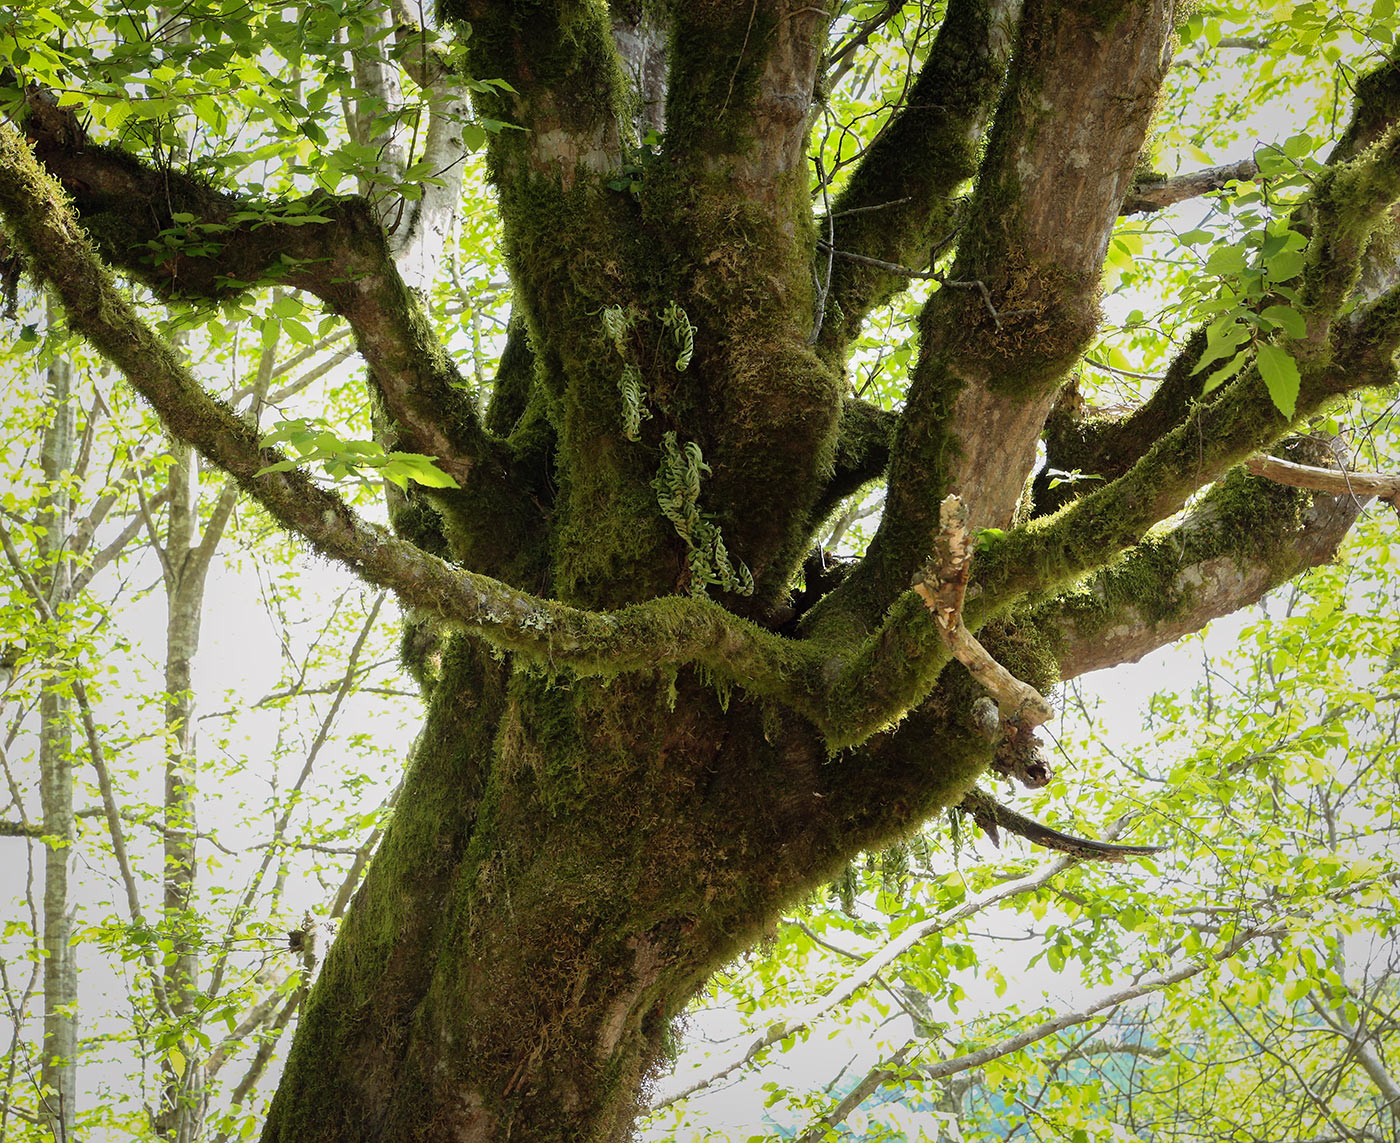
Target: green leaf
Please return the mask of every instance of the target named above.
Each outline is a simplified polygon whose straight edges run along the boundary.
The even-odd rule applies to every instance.
[[[384,475],[390,479],[407,478],[427,487],[442,488],[459,488],[458,482],[451,475],[440,469],[432,458],[421,454],[392,452],[388,453],[382,470]]]
[[[254,473],[255,477],[262,476],[268,474],[293,470],[299,466],[299,462],[292,460],[282,460],[264,467]]]
[[[1209,375],[1202,388],[1202,396],[1206,395],[1218,388],[1226,381],[1240,372],[1249,359],[1246,353],[1238,353],[1232,359]]]
[[[1216,362],[1234,356],[1239,346],[1249,339],[1250,334],[1248,328],[1231,313],[1226,313],[1214,321],[1207,329],[1207,345],[1200,359],[1192,371],[1192,375],[1198,374]]]
[[[1205,268],[1208,272],[1221,277],[1237,275],[1243,272],[1246,266],[1246,256],[1243,248],[1231,245],[1232,246],[1220,246],[1213,250],[1207,260]]]
[[[1304,265],[1304,255],[1301,250],[1285,249],[1275,255],[1264,260],[1264,268],[1271,282],[1282,282],[1291,280],[1301,273]]]
[[[473,153],[481,149],[485,145],[487,138],[487,132],[479,125],[472,123],[462,125],[462,143],[466,150]]]
[[[1302,314],[1290,307],[1276,304],[1266,307],[1259,316],[1278,328],[1282,328],[1291,338],[1300,339],[1306,337],[1306,321]]]
[[[1264,380],[1274,404],[1284,416],[1290,419],[1295,415],[1296,403],[1300,388],[1300,375],[1296,362],[1288,351],[1278,346],[1265,343],[1258,347],[1257,359],[1260,375]]]

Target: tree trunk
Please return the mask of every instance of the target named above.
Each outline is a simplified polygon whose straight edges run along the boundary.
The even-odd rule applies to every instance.
[[[791,716],[682,672],[678,676],[568,682],[507,670],[457,637],[441,650],[440,676],[430,683],[430,711],[397,814],[311,996],[264,1134],[265,1141],[626,1139],[651,1075],[665,1062],[672,1021],[712,970],[755,940],[778,908],[834,876],[847,858],[853,836],[872,846],[960,796],[985,761],[964,737],[954,757],[931,750],[925,763],[852,796],[818,737]]]
[[[71,748],[71,697],[68,673],[74,666],[66,656],[56,655],[46,665],[46,679],[41,700],[40,763],[45,865],[43,928],[44,962],[44,1036],[40,1075],[42,1116],[45,1126],[59,1143],[73,1139],[76,1114],[78,1036],[77,949],[73,941],[73,916],[68,887],[69,868],[76,839]],[[72,367],[59,355],[48,368],[50,418],[43,438],[41,464],[48,487],[46,503],[36,522],[45,530],[38,540],[43,566],[39,582],[56,612],[65,607],[71,595],[72,573],[65,550],[70,513],[69,495],[59,483],[73,466],[75,423],[72,402]],[[47,310],[47,328],[55,331],[61,318],[58,307],[51,302]],[[54,630],[54,640],[62,640],[62,631]]]
[[[0,201],[29,258],[64,295],[74,324],[123,369],[178,437],[192,441],[315,550],[396,593],[411,615],[404,654],[425,689],[429,713],[394,820],[310,998],[265,1130],[267,1141],[610,1140],[625,1137],[678,1014],[709,971],[752,941],[786,904],[962,796],[992,756],[1024,774],[1035,740],[1020,698],[1079,672],[1096,653],[1138,654],[1253,598],[1332,550],[1352,518],[1228,471],[1348,391],[1393,382],[1400,291],[1348,310],[1370,237],[1395,200],[1400,133],[1318,182],[1298,293],[1297,390],[1282,407],[1258,361],[1203,400],[1204,334],[1187,343],[1159,391],[1129,418],[1073,417],[1058,396],[1096,330],[1103,261],[1168,71],[1176,5],[953,0],[901,106],[816,218],[808,152],[832,13],[803,0],[645,6],[666,24],[667,66],[655,69],[641,5],[441,0],[440,17],[461,43],[480,123],[496,125],[488,144],[515,304],[510,340],[484,417],[394,257],[424,265],[364,198],[307,197],[317,225],[303,227],[180,174],[84,146],[81,126],[36,96],[26,137],[73,196],[107,258],[163,294],[217,300],[247,281],[307,290],[354,329],[383,446],[435,458],[437,484],[392,498],[393,535],[365,519],[213,398],[116,293],[23,139],[0,130]],[[895,413],[852,401],[841,369],[869,312],[929,264],[940,285],[921,308],[917,357]],[[803,558],[842,499],[883,477],[887,505],[867,554],[847,577],[804,584]],[[1053,516],[1026,489],[1055,409],[1066,423],[1045,442],[1051,467],[1103,477]],[[153,266],[144,251],[186,213],[220,227],[222,256],[179,253]],[[367,95],[390,92],[374,59],[356,60]],[[1394,74],[1377,70],[1375,106],[1393,109]],[[376,139],[366,100],[350,131]],[[665,122],[659,148],[637,129]]]

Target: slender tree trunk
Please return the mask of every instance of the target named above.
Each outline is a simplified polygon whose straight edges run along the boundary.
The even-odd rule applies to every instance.
[[[175,944],[174,957],[166,967],[166,991],[174,1017],[183,1023],[197,1021],[196,1003],[199,986],[198,922],[192,911],[196,874],[196,763],[191,682],[192,665],[200,633],[203,577],[190,575],[195,554],[191,546],[198,520],[198,483],[196,461],[190,449],[178,444],[169,477],[170,509],[167,557],[170,571],[167,600],[164,724],[166,743],[164,811],[164,914]],[[199,1131],[205,1099],[199,1077],[202,1071],[192,1038],[181,1036],[182,1070],[169,1076],[167,1091],[168,1138],[180,1143],[190,1143]]]
[[[58,1141],[75,1138],[78,1042],[77,950],[72,941],[73,917],[68,885],[69,866],[76,835],[73,801],[70,718],[72,701],[67,676],[71,662],[60,654],[51,658],[41,701],[40,760],[43,832],[46,839],[43,941],[46,957],[44,965],[44,1040],[40,1073],[43,1123]],[[70,501],[59,482],[72,469],[75,436],[71,363],[59,356],[49,367],[48,423],[43,437],[41,463],[47,486],[46,500],[37,521],[42,530],[39,542],[43,573],[39,581],[55,611],[61,611],[71,593],[71,570],[64,548],[69,529]],[[47,315],[50,329],[60,320],[57,308],[50,303]],[[62,631],[53,632],[55,641],[62,640]]]

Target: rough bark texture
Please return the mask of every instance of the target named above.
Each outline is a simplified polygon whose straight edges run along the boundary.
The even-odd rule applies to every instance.
[[[972,714],[979,693],[910,584],[940,540],[939,501],[958,493],[976,526],[1005,529],[975,555],[962,621],[1001,665],[1034,687],[1158,647],[1329,556],[1350,524],[1352,505],[1231,472],[1290,431],[1253,366],[1204,402],[1191,372],[1203,346],[1194,338],[1155,397],[1123,419],[1087,418],[1060,392],[1096,327],[1099,274],[1169,62],[1173,5],[954,1],[908,97],[823,219],[814,219],[807,149],[827,30],[826,11],[802,0],[626,6],[447,0],[443,20],[470,22],[470,72],[506,81],[474,96],[477,114],[527,127],[491,136],[516,312],[491,406],[481,418],[399,266],[374,209],[362,199],[312,196],[321,226],[232,225],[222,258],[144,264],[141,246],[178,210],[224,223],[252,204],[86,141],[76,122],[36,92],[23,140],[0,130],[0,204],[33,272],[62,297],[70,322],[121,368],[171,427],[320,552],[395,592],[411,611],[403,654],[427,695],[428,717],[393,822],[309,999],[264,1133],[267,1143],[624,1139],[665,1057],[670,1024],[711,970],[751,942],[784,905],[965,795],[996,750]],[[102,260],[165,292],[217,298],[228,276],[263,283],[286,250],[301,259],[280,283],[312,293],[353,326],[385,439],[431,454],[463,487],[394,499],[392,537],[297,472],[259,473],[281,457],[206,392],[113,287]],[[1400,299],[1367,252],[1400,190],[1394,73],[1361,84],[1366,141],[1317,184],[1300,306],[1307,321],[1296,423],[1352,388],[1392,383]],[[841,372],[864,317],[956,229],[952,267],[921,313],[918,363],[898,414],[849,399]],[[803,557],[841,497],[884,475],[889,499],[873,546],[851,572],[793,594]],[[1103,476],[1088,496],[1028,484],[1042,432],[1053,463]],[[610,187],[639,154],[640,131],[665,130],[639,176]],[[1209,487],[1166,535],[1152,530]],[[367,84],[384,61],[360,61]]]

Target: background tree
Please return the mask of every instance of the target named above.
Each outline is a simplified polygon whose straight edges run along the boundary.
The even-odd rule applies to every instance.
[[[283,665],[264,664],[254,692],[197,709],[191,668],[205,611],[199,592],[210,572],[228,579],[230,553],[218,551],[235,499],[226,489],[200,495],[199,461],[162,440],[157,423],[104,381],[105,369],[44,319],[41,299],[25,299],[34,318],[7,357],[6,432],[33,445],[8,457],[0,528],[7,588],[3,767],[7,797],[0,817],[6,886],[28,897],[30,920],[7,920],[4,945],[6,1014],[11,1030],[0,1110],[0,1138],[79,1138],[107,1130],[125,1138],[208,1139],[247,1135],[254,1126],[248,1106],[322,950],[313,939],[342,911],[363,869],[378,819],[365,758],[375,756],[360,727],[342,725],[347,702],[384,717],[375,691],[395,656],[369,638],[384,599],[350,592],[305,635],[276,608],[288,571],[256,518],[233,537],[241,544],[257,543],[263,594],[284,655]],[[285,399],[306,386],[308,374],[286,378],[299,354],[277,359],[279,318],[255,319],[242,339],[255,345],[245,397]],[[230,755],[229,739],[270,714],[286,725],[261,737],[259,766]],[[296,888],[308,880],[326,895],[304,949],[289,951],[287,934],[318,899]],[[141,638],[142,600],[153,579],[164,605],[150,659]],[[205,367],[238,371],[236,334],[204,360]],[[98,1095],[114,1070],[131,1073],[115,1101]],[[213,730],[214,759],[197,760],[194,732]],[[147,782],[142,766],[159,775],[174,758],[180,781]],[[312,772],[333,758],[343,772],[328,784]],[[47,1032],[28,1020],[38,985]],[[303,798],[317,805],[319,824],[304,822]],[[30,847],[29,878],[18,877],[25,840]],[[37,742],[32,769],[23,754],[27,734]],[[49,806],[66,808],[58,830]],[[209,1098],[223,1089],[210,1120]]]
[[[1307,136],[1264,163],[1270,197],[1177,293],[1173,323],[1145,340],[1177,345],[1163,380],[1127,412],[1089,414],[1072,382],[1099,329],[1099,295],[1117,217],[1250,173],[1238,165],[1179,182],[1143,169],[1177,34],[1170,3],[813,7],[779,0],[627,10],[596,5],[446,2],[438,32],[385,8],[181,9],[175,29],[117,16],[112,47],[87,7],[19,11],[6,23],[16,129],[0,132],[0,207],[30,273],[60,297],[71,327],[122,369],[172,432],[228,472],[277,522],[410,608],[403,652],[429,706],[398,809],[310,1000],[263,1135],[269,1139],[616,1137],[629,1132],[647,1076],[665,1060],[670,1023],[711,972],[862,851],[883,849],[940,808],[961,803],[987,766],[1040,783],[1047,767],[1034,729],[1053,713],[1037,690],[1168,643],[1330,556],[1358,508],[1316,447],[1292,479],[1333,490],[1310,496],[1235,467],[1358,391],[1391,385],[1400,321],[1383,221],[1399,194],[1395,67],[1372,57],[1355,85],[1353,117],[1335,141]],[[111,282],[115,266],[214,335],[254,288],[309,294],[349,326],[367,370],[372,427],[289,420],[268,436],[201,385],[176,350]],[[437,256],[459,198],[466,150],[486,144],[515,312],[489,399],[463,375],[430,318]],[[896,411],[855,397],[845,371],[872,314],[914,280],[929,282]],[[803,558],[850,495],[883,478],[884,508],[863,558],[837,570]],[[313,480],[308,464],[384,475],[392,533]],[[1358,58],[1375,28],[1343,17],[1326,38],[1306,20],[1282,44],[1336,59],[1342,30]],[[892,70],[889,106],[843,118],[842,84],[867,85]],[[262,147],[281,162],[271,182],[246,173]],[[294,66],[290,83],[262,69],[272,51]],[[986,795],[971,795],[984,820],[1011,821]],[[311,333],[289,298],[283,327]],[[833,127],[810,163],[817,118]]]

